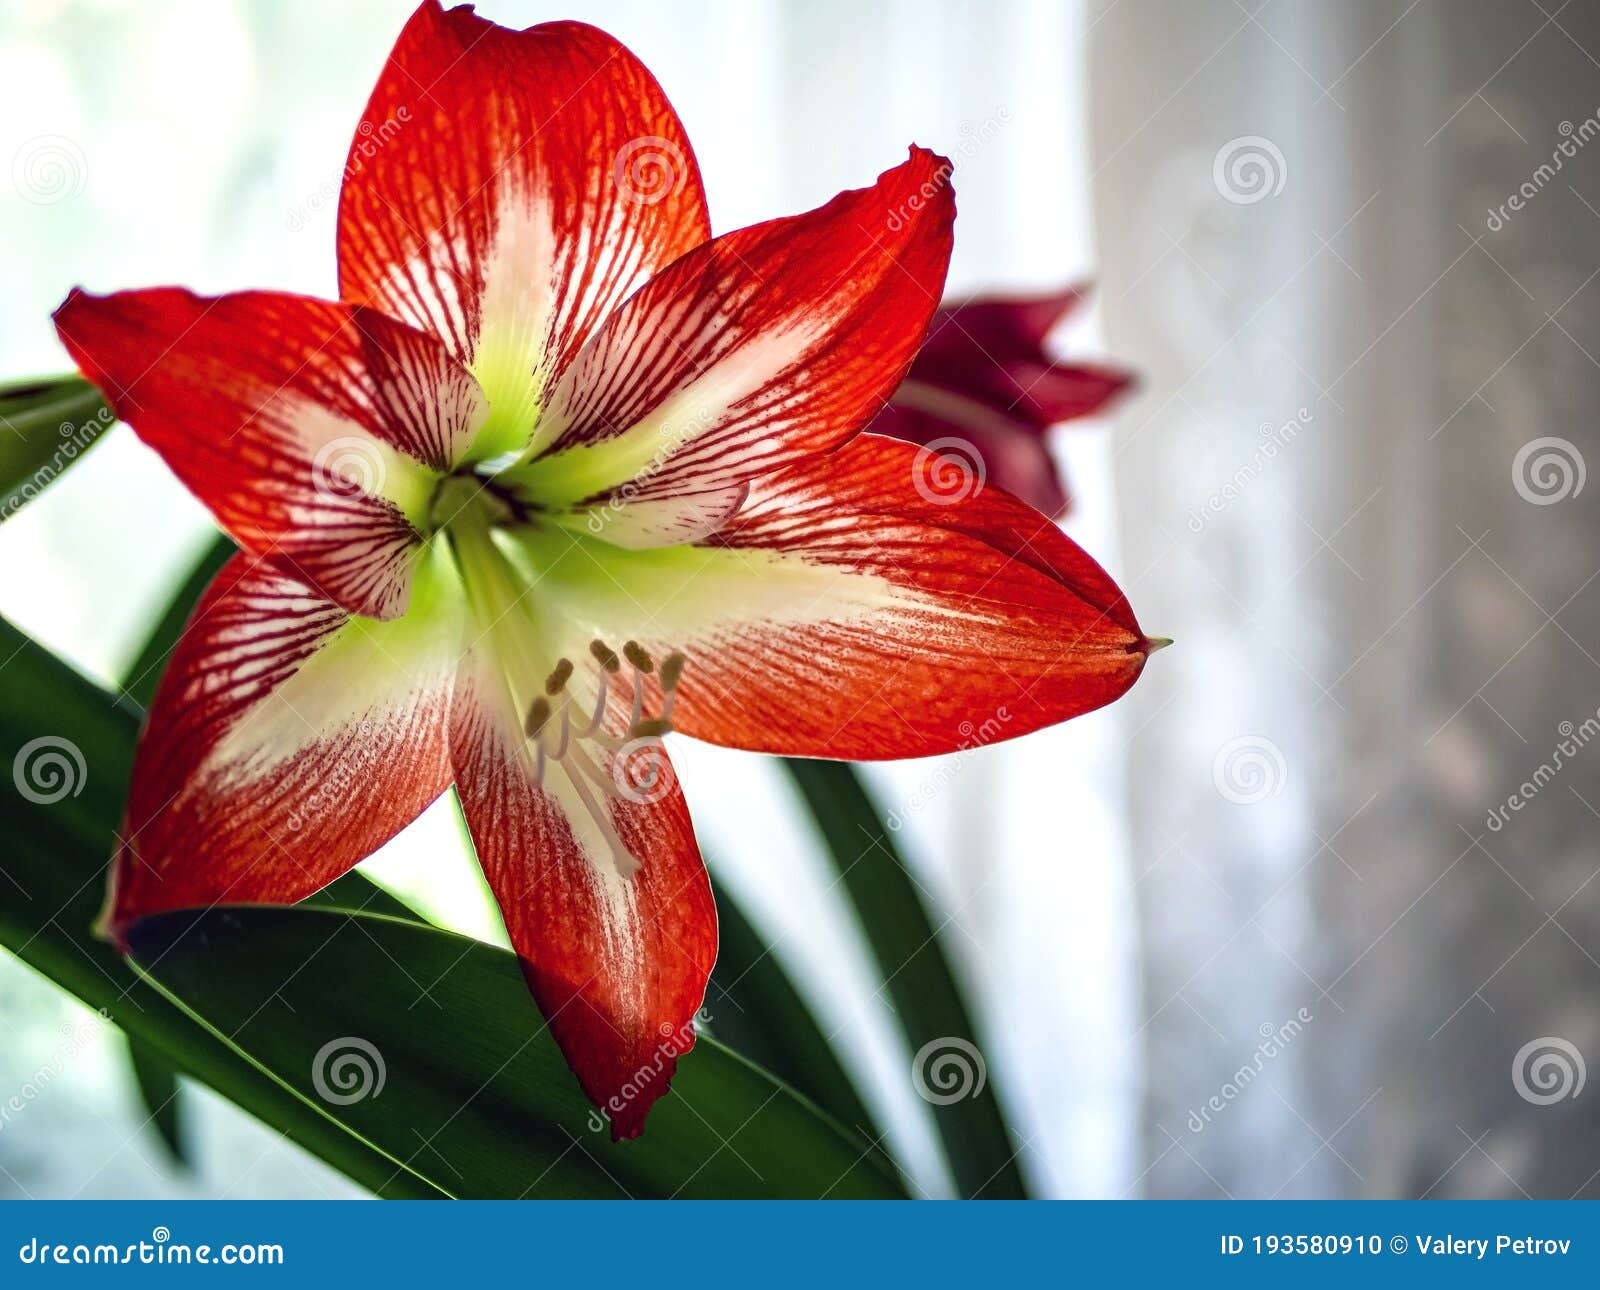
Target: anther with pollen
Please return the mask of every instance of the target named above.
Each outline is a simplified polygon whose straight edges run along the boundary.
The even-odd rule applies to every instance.
[[[631,639],[624,644],[621,655],[599,639],[592,641],[588,650],[596,665],[594,706],[584,715],[577,712],[569,684],[576,670],[570,658],[561,657],[544,682],[544,693],[532,700],[526,715],[524,732],[534,746],[537,778],[542,780],[546,761],[568,759],[609,793],[616,789],[581,748],[586,742],[614,753],[639,740],[657,740],[672,730],[671,715],[675,692],[687,660],[681,652],[674,651],[661,660],[659,667],[644,648]],[[603,730],[610,699],[610,678],[622,672],[623,658],[632,669],[632,705],[624,732],[615,735]],[[656,674],[664,697],[660,712],[652,717],[644,712],[645,692],[644,677]]]

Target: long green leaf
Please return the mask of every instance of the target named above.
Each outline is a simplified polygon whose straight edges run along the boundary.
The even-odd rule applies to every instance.
[[[1014,1146],[982,1058],[977,1033],[953,970],[915,882],[853,768],[848,763],[787,759],[783,762],[805,802],[839,874],[873,954],[913,1056],[913,1082],[928,1102],[960,1192],[965,1197],[1008,1198],[1026,1196]]]
[[[115,421],[97,389],[77,375],[0,383],[0,523],[10,517],[84,454]]]
[[[174,1068],[211,1087],[369,1189],[384,1195],[417,1198],[444,1194],[413,1174],[396,1177],[390,1161],[276,1084],[139,979],[108,945],[90,934],[103,894],[105,862],[111,852],[138,721],[137,710],[114,699],[0,620],[0,773],[9,768],[11,780],[0,782],[0,834],[7,842],[0,854],[0,943],[42,974],[105,1015]],[[66,779],[51,776],[53,764]]]
[[[476,941],[387,916],[319,910],[242,907],[148,918],[133,930],[134,959],[160,989],[308,1102],[320,1101],[354,1131],[453,1194],[513,1198],[530,1195],[589,1197],[888,1196],[896,1191],[890,1179],[867,1159],[866,1147],[763,1072],[705,1037],[683,1061],[670,1096],[655,1105],[645,1137],[614,1145],[578,1088],[532,1005],[512,955]],[[358,988],[330,989],[330,982],[357,982]]]
[[[156,1131],[173,1160],[181,1166],[188,1167],[191,1163],[185,1140],[183,1104],[181,1098],[181,1088],[176,1070],[164,1057],[140,1040],[131,1036],[125,1036],[129,1064],[148,1122]]]
[[[511,954],[404,919],[325,908],[231,908],[151,919],[140,925],[135,947],[140,976],[89,934],[131,758],[135,715],[6,625],[0,628],[0,765],[14,764],[13,786],[0,791],[0,835],[10,839],[0,891],[0,942],[158,1051],[179,1070],[209,1084],[380,1194],[500,1196],[889,1196],[903,1194],[861,1141],[794,1092],[708,1037],[684,1058],[671,1095],[657,1104],[643,1139],[618,1145],[590,1127],[592,1113],[531,1003]],[[344,1091],[317,1058],[329,1044],[352,1036],[373,1045],[386,1065],[384,1094],[347,1105],[327,1093]],[[48,755],[67,778],[49,776]]]
[[[811,1097],[836,1118],[876,1142],[881,1135],[855,1087],[811,1013],[771,950],[724,888],[719,884],[716,890],[719,930],[718,956],[707,998],[717,1038]]]

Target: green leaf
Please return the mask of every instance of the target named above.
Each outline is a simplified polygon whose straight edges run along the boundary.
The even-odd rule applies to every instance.
[[[146,1120],[157,1132],[173,1160],[186,1169],[191,1163],[184,1142],[181,1090],[176,1071],[159,1053],[131,1035],[126,1037],[127,1053],[136,1088],[146,1113]]]
[[[908,1044],[912,1062],[937,1100],[926,1098],[962,1197],[1009,1198],[1026,1196],[1013,1142],[982,1059],[977,1033],[955,975],[916,884],[851,764],[784,758],[784,764],[806,804],[838,872],[875,959]],[[958,1084],[946,1090],[938,1063],[942,1055],[951,1059],[945,1074],[957,1074]],[[946,1101],[958,1087],[964,1095]]]
[[[0,621],[0,765],[14,766],[12,786],[0,788],[0,835],[11,841],[0,867],[0,942],[192,1077],[206,1083],[382,1196],[890,1196],[902,1194],[865,1144],[774,1078],[707,1037],[683,1059],[671,1094],[656,1105],[643,1139],[617,1145],[591,1126],[592,1113],[526,992],[513,955],[392,915],[310,906],[293,909],[227,908],[148,919],[135,930],[138,974],[90,933],[131,760],[137,715]],[[346,1105],[323,1048],[350,1036],[374,1045],[386,1065],[383,1093]]]
[[[395,1178],[391,1162],[278,1085],[143,982],[112,949],[90,933],[103,896],[106,861],[111,853],[139,716],[132,704],[120,703],[0,619],[0,766],[11,769],[11,782],[0,781],[0,833],[8,842],[0,857],[0,942],[33,968],[108,1017],[177,1070],[208,1085],[371,1190],[390,1196],[419,1198],[443,1194],[413,1174]],[[50,757],[66,778],[50,778]]]
[[[75,375],[35,379],[0,384],[0,523],[15,513],[86,452],[116,421],[97,389],[81,377]]]
[[[476,1196],[655,1197],[888,1196],[896,1191],[889,1177],[868,1160],[865,1146],[762,1071],[704,1036],[682,1061],[670,1095],[655,1105],[643,1139],[616,1144],[581,1092],[532,1004],[512,955],[479,942],[384,915],[301,908],[221,907],[144,919],[133,931],[133,958],[160,990],[294,1091],[393,1156],[396,1170],[412,1169],[452,1194]]]
[[[735,901],[720,884],[715,891],[719,925],[718,955],[706,1001],[717,1038],[807,1095],[843,1123],[876,1143],[882,1136],[830,1044],[771,949],[757,933]]]

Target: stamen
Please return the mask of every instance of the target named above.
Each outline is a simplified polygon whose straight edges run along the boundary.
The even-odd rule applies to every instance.
[[[574,720],[575,694],[569,686],[576,670],[570,658],[560,658],[544,680],[544,692],[529,705],[524,731],[532,744],[534,779],[541,785],[548,763],[560,763],[587,813],[592,818],[624,877],[633,875],[640,863],[623,844],[609,812],[612,800],[630,800],[628,789],[603,768],[598,750],[617,755],[643,740],[654,743],[657,756],[663,755],[658,741],[672,730],[671,711],[687,660],[679,650],[665,655],[658,667],[637,641],[626,641],[621,656],[598,638],[590,643],[589,651],[596,665],[594,703],[585,720],[581,714]],[[632,669],[632,703],[625,729],[617,734],[602,729],[609,709],[610,678],[620,673],[624,657]],[[645,715],[645,677],[657,673],[663,697],[659,714]],[[559,735],[551,726],[559,718]]]
[[[586,777],[574,765],[564,765],[568,778],[590,816],[604,836],[616,862],[620,873],[625,877],[632,877],[640,867],[640,863],[622,842],[611,819],[608,805],[596,802],[586,781]]]

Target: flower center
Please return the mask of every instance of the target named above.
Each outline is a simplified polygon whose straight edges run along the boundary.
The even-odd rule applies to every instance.
[[[532,783],[545,788],[547,777],[560,776],[561,783],[548,786],[590,819],[623,877],[633,876],[640,864],[618,834],[611,807],[617,801],[647,803],[659,800],[673,785],[661,737],[670,732],[675,693],[686,657],[676,650],[657,660],[633,639],[622,644],[620,653],[601,637],[589,640],[586,655],[567,644],[584,637],[547,598],[535,601],[537,579],[513,561],[496,537],[496,530],[517,522],[511,505],[478,482],[463,478],[461,485],[441,489],[433,510],[455,553],[479,638],[473,644],[492,664],[492,682],[499,686],[506,724],[520,733],[519,751]],[[660,706],[653,714],[648,711],[651,690],[660,690]]]

